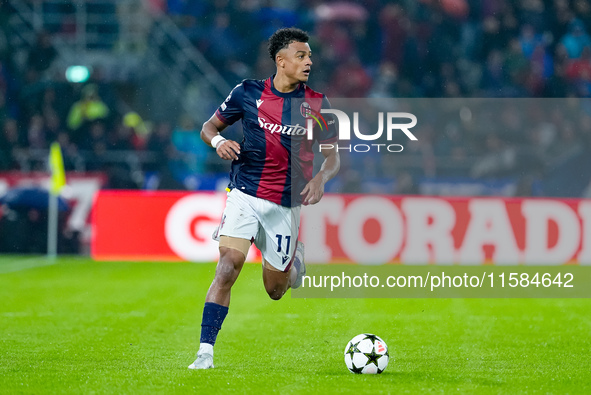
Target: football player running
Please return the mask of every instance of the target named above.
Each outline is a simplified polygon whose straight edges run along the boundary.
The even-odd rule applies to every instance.
[[[331,107],[325,95],[314,91],[306,85],[313,64],[307,33],[294,27],[277,30],[270,38],[268,45],[270,55],[276,65],[276,74],[265,80],[245,80],[236,86],[210,119],[204,123],[201,133],[203,141],[213,147],[221,159],[232,160],[228,197],[220,225],[213,237],[219,241],[220,256],[213,281],[206,295],[201,326],[200,346],[196,359],[188,369],[213,369],[213,349],[218,333],[227,314],[232,287],[241,271],[250,247],[253,242],[262,253],[263,282],[268,295],[274,300],[279,300],[289,288],[298,288],[306,271],[304,260],[304,244],[298,240],[301,205],[318,203],[323,196],[325,183],[337,174],[340,164],[338,152],[334,149],[321,149],[324,160],[318,173],[312,178],[313,157],[312,144],[315,142],[328,145],[336,141],[335,122],[328,122],[312,140],[308,138],[305,127],[300,126],[311,113],[319,115],[321,109]],[[241,143],[223,138],[220,134],[226,127],[241,119],[244,137]],[[301,109],[295,113],[291,107]]]

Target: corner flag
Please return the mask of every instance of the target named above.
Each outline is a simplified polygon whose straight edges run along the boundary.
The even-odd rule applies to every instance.
[[[66,185],[66,180],[63,159],[59,143],[55,142],[51,144],[50,149],[49,164],[51,172],[50,192],[55,195],[58,195],[63,187]]]

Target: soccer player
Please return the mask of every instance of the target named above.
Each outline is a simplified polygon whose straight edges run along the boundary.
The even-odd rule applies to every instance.
[[[207,293],[202,319],[200,345],[196,359],[188,369],[213,369],[213,348],[219,331],[228,312],[231,290],[243,266],[250,246],[253,242],[263,254],[263,282],[268,295],[274,300],[279,300],[289,288],[298,288],[306,271],[304,261],[304,246],[298,239],[301,204],[315,204],[323,197],[325,183],[337,173],[340,165],[338,153],[335,149],[323,149],[324,160],[318,173],[312,178],[313,146],[315,141],[329,147],[336,141],[335,120],[326,122],[319,111],[330,107],[325,95],[314,91],[306,85],[312,65],[308,34],[298,28],[285,28],[277,31],[270,37],[268,45],[269,53],[276,65],[276,74],[265,80],[245,80],[234,88],[212,117],[203,125],[201,136],[205,143],[211,145],[222,159],[232,160],[228,197],[220,225],[213,238],[219,241],[220,256],[214,279]],[[221,136],[220,132],[241,118],[244,137],[240,144]],[[316,133],[308,137],[306,123],[311,118],[317,121]]]

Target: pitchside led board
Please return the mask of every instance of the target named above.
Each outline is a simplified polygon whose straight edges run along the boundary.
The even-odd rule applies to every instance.
[[[327,193],[319,204],[302,207],[300,237],[306,245],[306,262],[323,264],[344,262],[378,266],[385,263],[459,265],[491,264],[504,265],[540,265],[591,264],[591,201],[579,199],[493,197],[423,196],[388,193],[399,180],[401,169],[437,176],[437,171],[453,169],[454,161],[470,159],[471,151],[458,158],[456,147],[472,149],[479,157],[472,169],[474,178],[486,179],[488,167],[513,162],[535,176],[535,170],[543,165],[533,150],[561,153],[559,147],[551,147],[552,142],[560,142],[567,121],[591,136],[591,101],[582,99],[401,99],[331,100],[331,108],[322,108],[322,102],[305,99],[293,105],[290,122],[281,124],[261,113],[259,123],[269,139],[278,139],[291,152],[290,177],[294,184],[301,183],[313,168],[316,172],[322,160],[322,149],[338,148],[342,164],[339,182],[346,181],[350,171],[368,179],[378,173],[381,185],[369,191],[363,182],[349,183],[345,193]],[[96,196],[93,213],[92,255],[97,260],[119,259],[214,261],[218,258],[217,243],[210,238],[219,223],[225,203],[225,192],[164,192],[102,191]],[[506,140],[513,149],[500,150],[490,136],[501,142]],[[260,261],[260,254],[252,247],[248,260]],[[444,147],[433,147],[434,140],[446,142]],[[445,139],[434,139],[435,134],[446,134]],[[447,195],[454,195],[453,187],[446,190]],[[504,189],[502,193],[511,194],[511,189]]]

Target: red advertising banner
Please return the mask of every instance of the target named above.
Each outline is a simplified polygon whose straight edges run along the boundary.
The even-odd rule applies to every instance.
[[[472,198],[402,197],[374,195],[325,195],[319,204],[302,208],[300,237],[306,245],[306,261],[316,263],[349,262],[364,264],[401,263],[406,264],[441,264],[556,265],[568,263],[591,264],[591,200]],[[91,249],[93,257],[100,260],[120,259],[214,261],[218,258],[217,243],[210,238],[219,223],[225,203],[225,193],[100,191],[95,199],[93,213],[93,235]],[[254,260],[260,259],[260,253],[253,248],[248,258]]]
[[[210,237],[219,224],[225,204],[226,195],[222,193],[206,192],[194,193],[184,192],[100,191],[96,196],[92,213],[93,230],[92,234],[91,255],[98,260],[163,260],[214,261],[218,259],[218,244]],[[258,251],[252,248],[248,258],[254,260]]]

